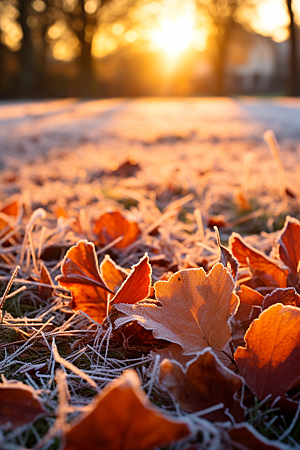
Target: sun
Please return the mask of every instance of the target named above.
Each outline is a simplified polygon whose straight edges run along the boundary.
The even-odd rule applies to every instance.
[[[171,56],[175,56],[179,54],[187,48],[191,43],[193,38],[194,24],[192,17],[188,16],[183,16],[176,20],[165,18],[161,20],[161,25],[159,29],[153,30],[152,35],[152,40],[156,45],[156,46],[164,51]]]

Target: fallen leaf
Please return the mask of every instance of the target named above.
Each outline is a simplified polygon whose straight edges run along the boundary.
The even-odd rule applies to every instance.
[[[136,303],[145,299],[149,296],[150,292],[151,282],[151,267],[149,263],[149,258],[147,254],[139,261],[139,263],[133,266],[129,276],[126,279],[116,294],[112,301],[114,305],[121,303],[132,304]]]
[[[115,321],[117,327],[127,322],[135,320],[145,328],[153,330],[154,337],[167,340],[182,346],[184,354],[192,354],[209,346],[216,350],[222,350],[231,339],[229,320],[236,310],[239,303],[238,297],[233,293],[235,286],[232,276],[222,264],[218,263],[212,269],[207,276],[203,269],[184,269],[172,275],[168,281],[159,281],[154,284],[157,299],[162,307],[151,301],[129,305],[122,304],[114,306],[129,317]]]
[[[122,240],[117,243],[114,247],[118,249],[124,249],[135,241],[140,236],[141,232],[137,223],[128,221],[124,216],[117,211],[103,214],[96,222],[93,231],[99,240],[100,244],[104,246],[115,240],[117,237],[124,236]]]
[[[300,308],[300,296],[296,291],[294,288],[289,288],[283,289],[279,288],[275,290],[272,293],[265,296],[262,306],[263,310],[264,310],[273,305],[273,304],[280,303],[284,305],[289,305],[294,306]]]
[[[45,265],[42,262],[40,268],[39,282],[44,284],[49,285],[49,287],[43,286],[39,286],[39,294],[43,299],[47,299],[53,296],[54,290],[54,285],[52,281],[52,279],[48,270]]]
[[[223,403],[223,407],[202,417],[218,421],[228,421],[230,416],[233,416],[236,422],[242,421],[245,415],[245,411],[240,402],[236,397],[238,392],[242,386],[243,382],[242,378],[234,373],[219,362],[217,358],[209,348],[206,348],[187,363],[185,370],[177,361],[167,359],[163,360],[160,366],[160,370],[159,379],[162,386],[168,389],[183,410],[190,413],[204,410],[220,403]],[[225,414],[228,410],[230,415]]]
[[[279,237],[278,242],[279,246],[278,250],[280,259],[287,265],[295,276],[298,272],[298,266],[300,259],[300,223],[297,219],[287,216],[284,227]]]
[[[153,407],[140,386],[139,378],[134,370],[126,370],[122,376],[116,379],[107,386],[97,395],[89,406],[89,410],[79,416],[67,430],[65,434],[64,450],[81,450],[85,448],[92,450],[147,450],[164,445],[184,437],[190,434],[190,430],[186,422],[169,417]]]
[[[273,278],[277,282],[278,286],[283,288],[286,287],[287,281],[288,271],[281,268],[277,262],[268,257],[263,253],[246,243],[238,233],[232,233],[229,239],[229,248],[232,253],[242,265],[247,266],[249,260],[250,267],[258,271],[265,273]]]
[[[116,264],[107,254],[104,259],[100,265],[100,272],[103,279],[105,283],[112,291],[116,293],[123,283],[128,276],[129,272]]]
[[[20,382],[14,381],[6,381],[0,385],[0,427],[5,430],[10,430],[29,423],[37,419],[42,414],[47,413],[41,404],[35,391],[32,387],[26,385]]]
[[[229,250],[222,245],[221,242],[218,230],[218,229],[215,225],[214,229],[216,233],[217,241],[218,245],[220,249],[220,263],[230,271],[236,283],[237,277],[239,264],[237,259],[231,254]]]
[[[74,246],[69,249],[63,261],[61,268],[62,274],[56,278],[59,284],[72,292],[72,301],[69,306],[74,310],[81,310],[97,322],[102,323],[107,314],[107,300],[107,292],[112,292],[105,284],[99,272],[97,259],[94,244],[87,241],[81,240]]]
[[[228,432],[230,439],[230,443],[234,449],[239,450],[289,450],[292,448],[278,441],[272,441],[268,439],[262,435],[253,427],[248,423],[241,423],[243,424],[238,424],[231,428]]]
[[[237,293],[241,303],[253,306],[262,306],[263,301],[265,297],[255,290],[245,285],[240,285],[240,289]]]
[[[281,304],[276,304],[264,311],[250,326],[245,336],[246,348],[239,347],[236,351],[235,358],[239,372],[252,392],[261,400],[270,394],[273,400],[278,397],[284,397],[285,393],[293,384],[300,375],[300,367],[299,363],[300,355],[300,309],[292,306],[284,306]]]

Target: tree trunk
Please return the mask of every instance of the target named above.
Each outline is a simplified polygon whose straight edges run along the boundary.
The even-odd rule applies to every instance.
[[[79,79],[79,92],[81,97],[89,98],[95,96],[95,82],[92,63],[91,47],[91,43],[86,41],[85,36],[85,29],[87,25],[95,25],[94,21],[93,19],[89,19],[84,9],[84,0],[79,0],[79,4],[82,8],[81,19],[83,21],[84,27],[78,34],[82,46],[81,53],[78,59],[79,65],[80,74]]]
[[[288,87],[288,94],[292,96],[296,96],[300,94],[299,66],[298,65],[298,45],[296,31],[296,26],[294,18],[294,14],[292,6],[292,0],[286,0],[286,4],[288,9],[290,19],[290,23],[289,27],[290,31],[290,42],[291,46],[290,53],[289,74]]]

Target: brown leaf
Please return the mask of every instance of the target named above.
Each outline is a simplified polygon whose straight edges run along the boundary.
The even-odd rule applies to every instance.
[[[65,287],[72,292],[72,301],[69,306],[75,310],[81,310],[97,322],[102,323],[107,314],[107,292],[112,292],[105,284],[99,272],[95,248],[93,243],[82,240],[69,249],[65,257],[61,268],[62,274],[56,278],[61,286]]]
[[[49,285],[49,287],[43,286],[39,286],[39,292],[40,296],[44,299],[47,299],[53,296],[54,290],[54,285],[52,281],[52,279],[48,270],[45,265],[42,262],[40,268],[39,282],[45,284]]]
[[[300,308],[300,297],[297,293],[294,288],[290,288],[282,289],[279,288],[275,290],[272,293],[265,296],[262,306],[264,310],[273,305],[277,303],[280,303],[284,305],[289,305],[294,306]]]
[[[116,293],[123,283],[128,276],[129,271],[126,270],[119,266],[107,255],[106,255],[104,259],[100,265],[100,272],[103,279],[105,283],[112,291]]]
[[[139,261],[139,263],[133,266],[129,276],[127,278],[118,291],[112,301],[113,304],[125,303],[128,304],[133,304],[145,299],[149,296],[150,292],[151,282],[151,267],[149,263],[149,258],[147,254]]]
[[[218,244],[220,249],[220,263],[224,265],[231,273],[235,282],[237,279],[238,269],[239,265],[238,261],[230,252],[230,251],[221,244],[218,228],[215,225],[214,229],[216,233],[217,239]]]
[[[112,382],[97,395],[89,406],[89,410],[78,418],[66,432],[64,450],[81,450],[85,448],[92,450],[146,450],[168,444],[173,441],[180,439],[190,434],[190,430],[186,423],[167,416],[153,407],[140,387],[140,382],[135,370],[126,370],[122,376]]]
[[[103,214],[96,222],[93,231],[97,236],[101,245],[105,246],[120,236],[124,236],[122,240],[113,246],[118,249],[123,249],[135,242],[141,233],[141,232],[137,223],[128,221],[124,216],[117,211]]]
[[[264,296],[260,294],[260,293],[249,287],[245,285],[240,285],[240,289],[237,293],[241,303],[253,306],[262,306],[262,303],[264,299]]]
[[[0,384],[0,427],[6,430],[11,430],[17,427],[22,426],[35,420],[39,416],[46,413],[37,396],[33,388],[20,382],[12,381],[6,381],[2,384]]]
[[[244,241],[240,235],[236,233],[232,233],[231,237],[229,239],[229,248],[232,253],[242,265],[247,266],[249,261],[250,266],[254,269],[262,272],[267,274],[273,278],[277,282],[278,286],[283,288],[286,287],[287,281],[288,271],[283,269],[273,260],[260,251],[255,249]]]
[[[270,393],[273,399],[279,396],[284,397],[285,392],[292,386],[294,382],[300,375],[300,367],[299,363],[300,355],[300,309],[290,306],[284,306],[280,304],[276,304],[266,310],[252,323],[245,336],[246,348],[239,347],[235,354],[235,359],[240,373],[244,378],[246,383],[259,400],[263,400]]]
[[[173,360],[166,359],[161,362],[159,379],[162,386],[168,389],[183,410],[191,413],[204,410],[220,403],[225,405],[221,408],[204,416],[202,416],[210,420],[227,421],[230,416],[226,415],[225,410],[228,410],[237,422],[243,421],[245,413],[244,409],[236,398],[236,395],[243,383],[242,378],[235,374],[220,363],[211,350],[207,348],[197,354],[195,358],[187,363],[186,369],[183,369],[180,364]]]
[[[231,428],[228,433],[230,438],[230,443],[234,449],[239,450],[289,450],[290,446],[285,445],[278,441],[272,441],[268,439],[262,435],[253,427],[248,423],[241,423],[243,424],[238,424]]]
[[[293,274],[297,275],[298,270],[298,266],[300,259],[300,223],[297,219],[287,216],[284,227],[282,231],[278,240],[279,247],[278,249],[280,258],[291,270]]]
[[[222,350],[231,338],[229,320],[236,310],[239,303],[238,297],[233,292],[235,284],[229,271],[218,262],[206,276],[204,269],[185,269],[176,273],[167,281],[159,281],[155,283],[156,298],[161,303],[162,308],[150,301],[133,305],[116,305],[117,309],[126,314],[128,318],[115,321],[117,326],[129,321],[135,320],[147,329],[152,329],[155,337],[167,340],[178,344],[182,346],[184,354],[192,354],[209,346],[217,350]]]

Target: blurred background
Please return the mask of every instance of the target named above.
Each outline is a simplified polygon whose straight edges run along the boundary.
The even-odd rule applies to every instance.
[[[300,95],[300,0],[0,0],[0,99],[25,99],[71,97],[94,98],[138,96],[263,95]]]

